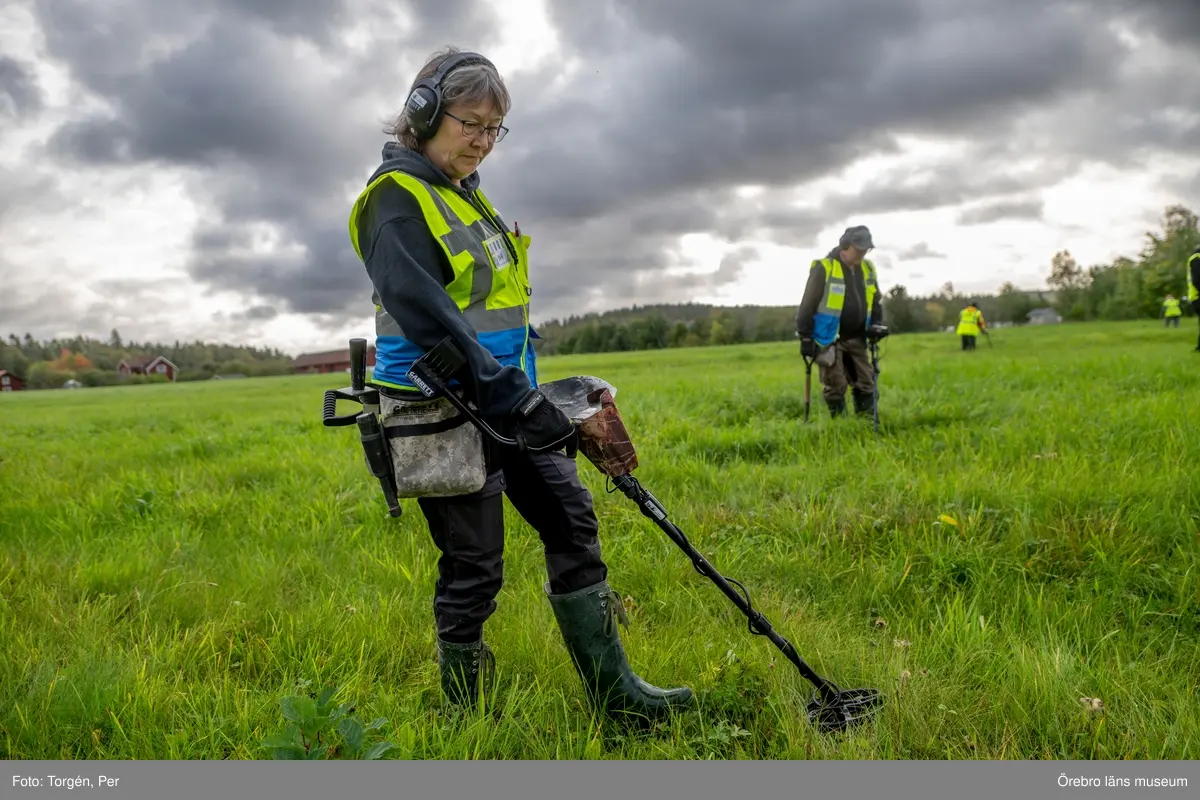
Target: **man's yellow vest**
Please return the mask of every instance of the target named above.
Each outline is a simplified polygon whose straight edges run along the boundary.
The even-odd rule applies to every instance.
[[[1163,305],[1164,309],[1164,316],[1168,318],[1182,316],[1181,303],[1179,299],[1172,298],[1164,301]]]
[[[1188,291],[1187,298],[1190,304],[1200,300],[1200,288],[1192,282],[1192,267],[1195,261],[1200,260],[1200,252],[1191,255],[1187,263],[1187,273]]]
[[[961,312],[956,334],[962,336],[970,336],[977,337],[980,332],[980,324],[983,320],[982,313],[975,306],[970,306]]]
[[[835,341],[838,337],[841,313],[844,306],[846,287],[842,263],[837,259],[831,257],[819,260],[825,271],[825,287],[823,297],[814,318],[814,327],[813,340],[822,346],[827,346]],[[871,313],[878,290],[876,271],[871,261],[864,259],[862,263],[863,276],[865,285],[866,313],[866,324],[869,328],[871,322]]]
[[[529,321],[529,288],[527,252],[529,237],[502,232],[495,210],[480,190],[472,192],[486,215],[451,188],[432,185],[403,172],[395,171],[383,174],[368,185],[356,200],[349,218],[349,236],[360,261],[358,219],[372,190],[384,181],[393,181],[413,195],[419,204],[428,227],[451,265],[453,278],[445,289],[478,335],[478,342],[503,365],[519,366],[536,387],[536,368]],[[383,307],[375,291],[376,362],[372,374],[373,382],[393,388],[417,391],[406,375],[414,361],[425,352],[406,337],[400,325]]]

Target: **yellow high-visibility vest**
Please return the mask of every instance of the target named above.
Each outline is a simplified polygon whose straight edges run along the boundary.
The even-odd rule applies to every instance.
[[[843,266],[837,258],[825,258],[818,262],[823,266],[825,274],[825,286],[823,296],[814,318],[814,327],[813,340],[822,346],[827,346],[835,341],[838,336],[841,312],[844,306],[846,287]],[[862,265],[865,288],[866,314],[866,327],[871,325],[871,313],[878,290],[877,274],[872,262],[864,258]]]
[[[978,336],[982,327],[985,323],[982,313],[975,306],[970,306],[962,311],[957,329],[957,334],[961,336]]]
[[[472,192],[486,214],[449,187],[432,185],[401,171],[392,171],[379,176],[364,189],[354,204],[349,220],[349,237],[360,260],[358,220],[371,192],[384,181],[393,181],[411,194],[418,202],[429,228],[451,265],[453,277],[445,289],[477,333],[479,342],[502,364],[521,367],[536,387],[536,369],[529,322],[528,236],[502,231],[497,213],[480,190]],[[406,337],[400,325],[383,307],[375,291],[376,362],[372,372],[373,382],[398,389],[417,390],[406,376],[414,361],[425,352]]]

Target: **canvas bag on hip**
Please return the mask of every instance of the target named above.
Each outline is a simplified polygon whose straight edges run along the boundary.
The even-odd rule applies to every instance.
[[[488,476],[483,435],[446,399],[403,399],[380,393],[380,412],[392,459],[398,498],[409,498],[458,496],[472,493],[482,488]]]

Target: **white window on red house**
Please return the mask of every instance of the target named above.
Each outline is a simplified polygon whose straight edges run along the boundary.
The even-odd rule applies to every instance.
[[[157,366],[157,372],[165,374],[167,370],[166,366],[162,364],[161,364]]]
[[[6,386],[10,384],[10,376],[3,376],[0,380],[0,385],[4,385]]]

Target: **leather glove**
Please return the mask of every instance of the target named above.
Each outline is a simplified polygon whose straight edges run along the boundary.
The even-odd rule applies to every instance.
[[[563,449],[572,459],[576,455],[578,444],[576,427],[562,410],[549,401],[539,389],[532,389],[516,405],[512,412],[514,436],[520,448],[533,452],[545,452]]]
[[[811,338],[803,338],[801,341],[801,352],[802,356],[808,359],[816,359],[818,352],[818,348],[816,342]]]

